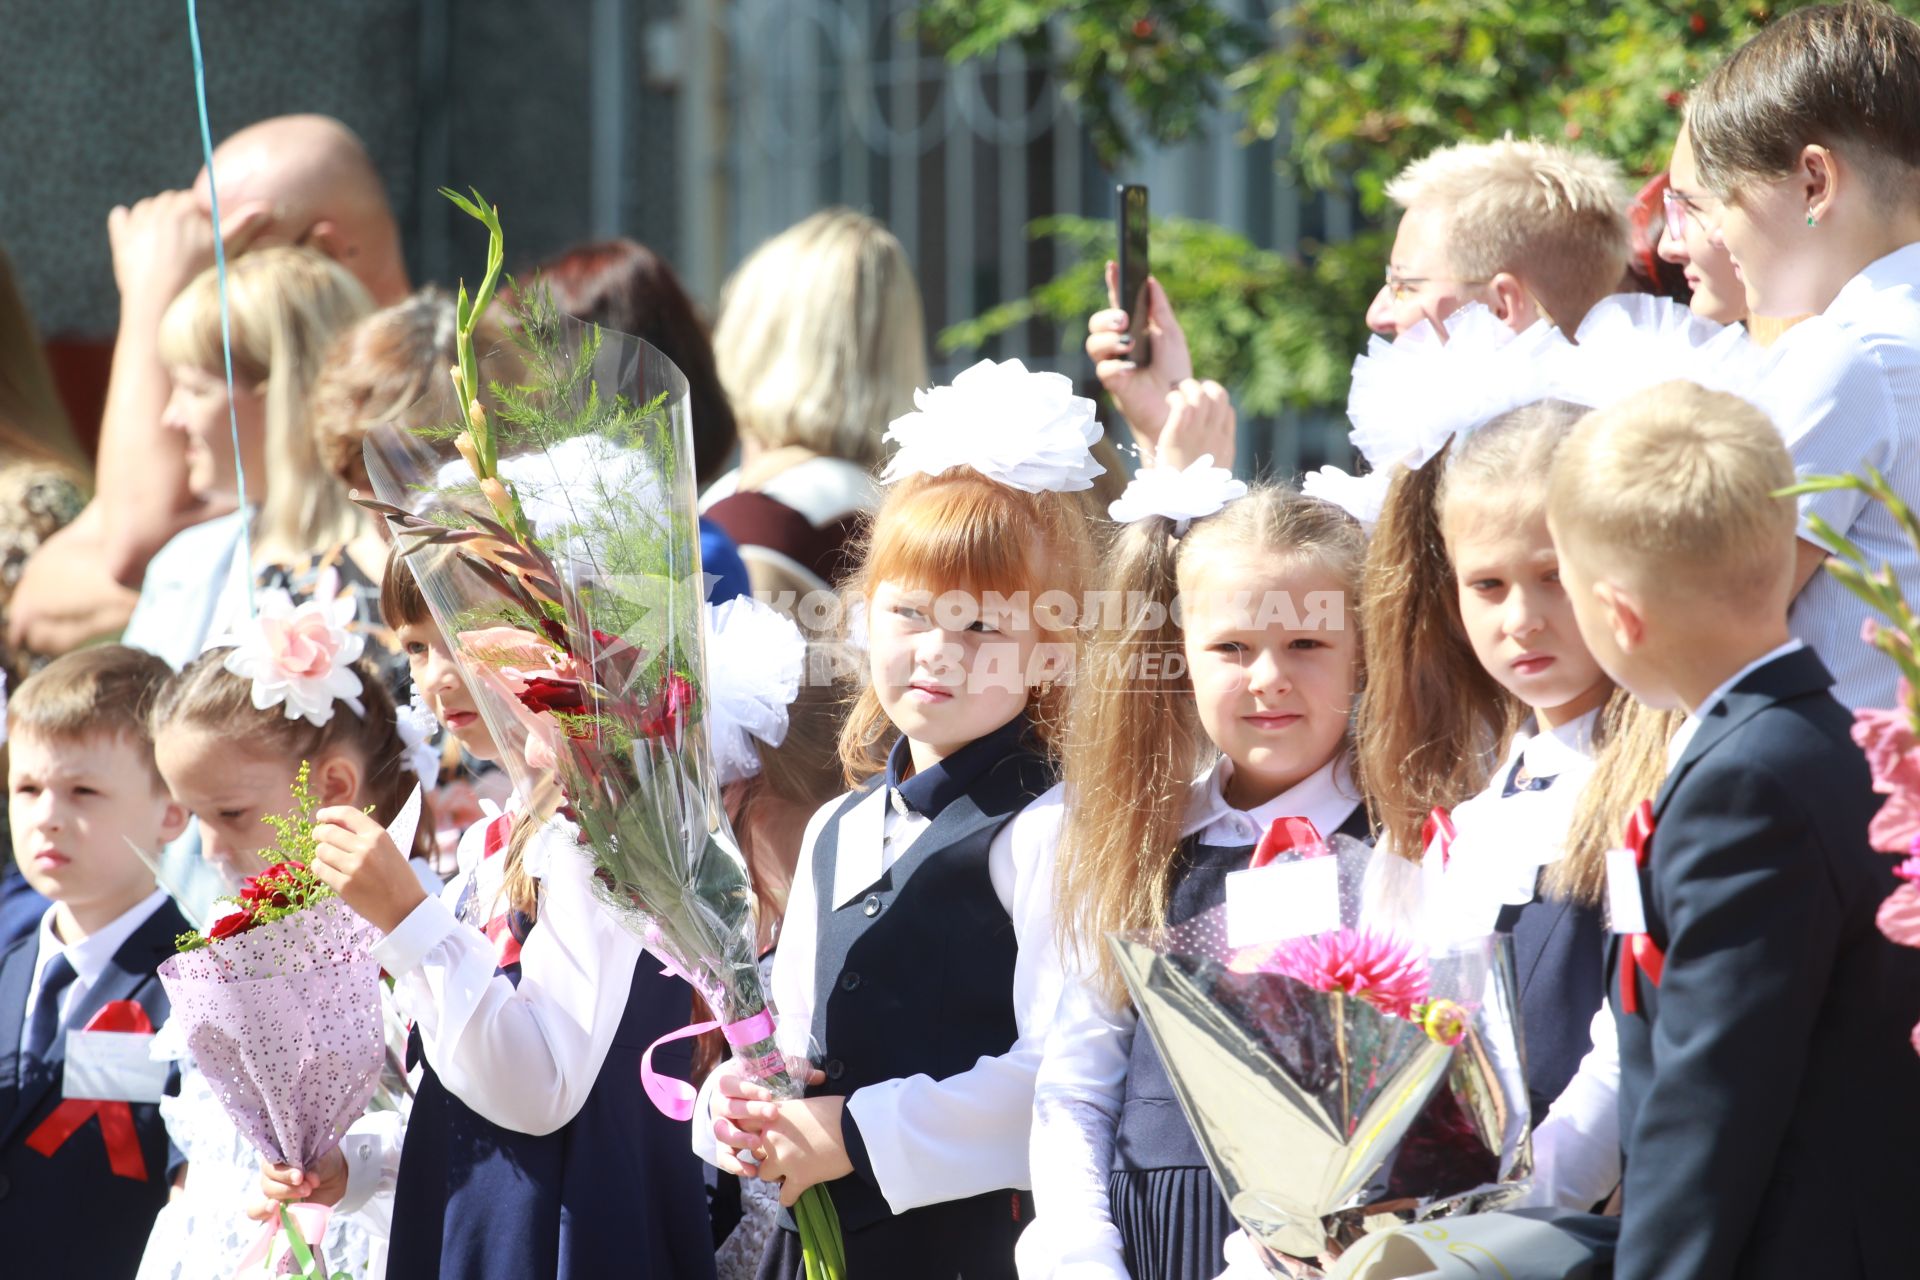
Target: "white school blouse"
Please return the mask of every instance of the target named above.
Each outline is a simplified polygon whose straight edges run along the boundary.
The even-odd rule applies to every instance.
[[[1116,1006],[1101,994],[1085,957],[1060,957],[1056,949],[1056,962],[1064,962],[1058,1012],[1046,1037],[1034,1090],[1032,1134],[1029,1148],[1036,1217],[1020,1238],[1015,1256],[1022,1280],[1128,1280],[1120,1234],[1112,1222],[1108,1192],[1114,1143],[1138,1015],[1127,1001]],[[1213,844],[1254,844],[1275,818],[1304,815],[1324,834],[1331,834],[1347,820],[1360,800],[1343,758],[1333,761],[1276,798],[1247,812],[1232,808],[1223,795],[1233,767],[1224,757],[1195,781],[1181,835]],[[1065,786],[1056,786],[1028,807],[1036,827],[1044,822],[1050,843],[1056,841],[1066,808]]]
[[[1824,313],[1793,326],[1770,348],[1770,364],[1755,399],[1768,409],[1787,442],[1798,475],[1865,473],[1867,466],[1876,466],[1903,497],[1920,494],[1920,293],[1920,244],[1910,244],[1868,265],[1838,293]],[[1850,708],[1894,706],[1897,670],[1882,654],[1860,640],[1861,626],[1872,612],[1830,574],[1821,569],[1794,601],[1789,615],[1792,634],[1813,647],[1835,677],[1834,695]],[[1801,516],[1818,515],[1860,547],[1873,565],[1888,564],[1910,599],[1920,592],[1920,555],[1885,508],[1857,491],[1839,490],[1800,498]]]
[[[590,860],[574,841],[572,824],[552,819],[528,842],[523,863],[539,883],[539,920],[521,947],[519,984],[499,975],[496,947],[480,929],[457,918],[456,909],[469,881],[474,883],[482,921],[502,910],[504,857],[481,858],[488,819],[465,831],[459,846],[459,871],[438,898],[427,898],[372,950],[395,984],[394,996],[421,1036],[425,1057],[447,1090],[482,1118],[503,1128],[536,1135],[556,1131],[578,1114],[601,1072],[626,1007],[641,944],[592,898]],[[349,1181],[343,1208],[393,1188],[404,1136],[398,1123],[379,1114],[353,1126],[341,1147],[348,1157]]]
[[[893,1213],[1030,1184],[1028,1152],[1034,1081],[1045,1034],[1058,1004],[1060,973],[1053,936],[1054,829],[1040,812],[1043,796],[999,829],[988,848],[988,871],[993,890],[1014,925],[1017,946],[1012,995],[1018,1038],[1006,1053],[981,1057],[971,1069],[940,1080],[919,1074],[857,1089],[847,1100],[882,1195]],[[776,1010],[778,1047],[786,1055],[808,1057],[813,1017],[818,910],[813,871],[814,848],[825,825],[848,797],[844,794],[818,809],[806,828],[773,964],[771,998]],[[906,808],[881,784],[850,810],[840,823],[835,859],[834,907],[859,896],[907,852],[932,821]],[[718,1142],[713,1130],[711,1077],[698,1098],[692,1126],[692,1149],[711,1164],[716,1161]]]

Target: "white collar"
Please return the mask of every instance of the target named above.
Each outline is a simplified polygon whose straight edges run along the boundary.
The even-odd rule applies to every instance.
[[[1600,710],[1597,708],[1545,733],[1539,731],[1537,718],[1530,718],[1517,735],[1506,762],[1509,768],[1517,758],[1523,762],[1527,776],[1531,778],[1556,777],[1570,769],[1590,766],[1594,756],[1594,737]]]
[[[169,898],[165,891],[157,889],[102,928],[71,945],[62,943],[54,926],[54,916],[59,906],[50,906],[43,915],[39,926],[38,953],[33,978],[34,986],[37,990],[44,969],[54,956],[64,954],[75,972],[76,980],[90,987],[97,982],[120,947]]]
[[[1839,291],[1823,313],[1826,318],[1841,324],[1846,324],[1872,303],[1876,296],[1888,290],[1903,287],[1920,290],[1920,242],[1903,246],[1867,265]]]
[[[1677,763],[1707,715],[1726,695],[1752,672],[1804,647],[1800,639],[1794,638],[1745,665],[1710,693],[1686,718],[1669,743],[1667,760],[1669,771]]]
[[[1211,833],[1224,844],[1230,837],[1253,832],[1249,841],[1231,840],[1235,843],[1255,841],[1279,817],[1295,816],[1310,819],[1323,836],[1329,837],[1349,818],[1361,799],[1344,752],[1281,794],[1251,810],[1239,811],[1227,802],[1224,792],[1233,772],[1232,762],[1223,755],[1191,786],[1187,817],[1182,829],[1182,837]]]

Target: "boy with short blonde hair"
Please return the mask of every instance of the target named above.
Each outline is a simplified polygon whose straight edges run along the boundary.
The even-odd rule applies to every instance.
[[[1879,801],[1823,661],[1788,633],[1796,522],[1793,500],[1775,495],[1795,474],[1779,434],[1762,413],[1735,397],[1678,382],[1653,388],[1583,420],[1560,446],[1551,473],[1548,520],[1582,636],[1609,675],[1647,704],[1690,712],[1669,748],[1670,770],[1632,857],[1616,854],[1608,872],[1614,931],[1607,974],[1621,1048],[1621,1128],[1626,1159],[1617,1277],[1882,1277],[1911,1269],[1901,1212],[1920,1198],[1920,1112],[1903,1102],[1920,1092],[1920,1061],[1907,1037],[1920,1013],[1920,954],[1892,945],[1875,927],[1876,910],[1895,885],[1892,860],[1871,851],[1866,830]]]
[[[35,932],[0,955],[0,1230],[10,1265],[26,1275],[133,1275],[152,1223],[168,1194],[169,1150],[158,1104],[167,1066],[146,1064],[143,1049],[170,1009],[155,972],[190,925],[159,890],[136,848],[156,852],[185,828],[186,811],[172,801],[154,765],[146,713],[170,670],[158,657],[116,644],[65,655],[23,683],[9,704],[9,810],[14,858],[30,884],[53,901]],[[119,1032],[103,1041],[92,1033]]]

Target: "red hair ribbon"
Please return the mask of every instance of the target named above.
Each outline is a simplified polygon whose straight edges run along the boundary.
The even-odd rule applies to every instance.
[[[1659,987],[1664,967],[1664,953],[1646,932],[1639,932],[1626,936],[1621,962],[1621,1009],[1629,1015],[1639,1012],[1637,976],[1643,972],[1654,987]],[[1643,801],[1630,816],[1625,835],[1625,847],[1633,853],[1636,868],[1646,866],[1647,847],[1655,828],[1651,801]]]
[[[1450,855],[1450,848],[1456,836],[1455,826],[1447,809],[1436,805],[1430,811],[1423,825],[1422,836],[1423,858],[1438,848],[1444,868]]]
[[[1304,817],[1280,817],[1270,824],[1253,852],[1250,867],[1256,869],[1271,863],[1281,852],[1297,852],[1305,856],[1319,856],[1329,852],[1325,841],[1312,821]]]
[[[26,1146],[49,1158],[89,1119],[98,1116],[111,1170],[114,1175],[145,1182],[150,1179],[128,1102],[69,1098],[62,1102],[26,1139]],[[133,1000],[110,1001],[91,1018],[83,1030],[142,1033],[152,1033],[153,1027],[145,1010]]]

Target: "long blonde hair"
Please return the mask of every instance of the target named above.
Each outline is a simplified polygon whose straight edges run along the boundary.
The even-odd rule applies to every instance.
[[[1047,592],[1064,592],[1078,600],[1091,575],[1095,549],[1085,503],[1078,494],[1050,492],[1031,493],[1000,484],[971,469],[957,466],[937,476],[911,475],[894,484],[863,535],[860,565],[848,581],[845,598],[870,603],[881,582],[893,581],[938,592],[1025,594],[1033,619],[1052,643],[1074,644],[1074,634],[1049,626],[1055,620],[1035,606]],[[862,679],[840,733],[840,758],[849,786],[884,770],[888,750],[898,735],[870,682]],[[1028,708],[1042,741],[1058,751],[1069,685],[1065,679],[1037,692]]]
[[[1340,509],[1282,486],[1262,482],[1214,516],[1197,521],[1176,539],[1173,521],[1157,516],[1126,525],[1108,555],[1099,586],[1105,599],[1124,602],[1118,617],[1100,620],[1086,639],[1067,726],[1064,774],[1069,799],[1058,852],[1058,924],[1062,948],[1096,968],[1101,987],[1114,1000],[1125,994],[1102,940],[1107,932],[1158,928],[1164,921],[1171,893],[1172,874],[1194,778],[1218,752],[1202,729],[1174,612],[1181,570],[1232,550],[1251,549],[1319,562],[1344,583],[1349,601],[1357,596],[1366,541],[1358,525]],[[1348,608],[1345,616],[1365,634],[1360,611]]]
[[[355,540],[366,528],[364,515],[351,503],[346,488],[324,469],[309,423],[309,396],[335,334],[373,310],[366,289],[340,265],[311,248],[279,246],[249,252],[228,265],[228,288],[235,383],[265,387],[266,493],[260,497],[255,542],[256,556],[264,561],[288,560]],[[218,277],[211,268],[194,279],[168,307],[159,329],[159,353],[166,364],[194,366],[217,376],[224,375]]]
[[[741,437],[765,451],[794,447],[872,467],[880,461],[882,436],[889,421],[913,408],[913,392],[927,382],[923,308],[912,267],[900,242],[878,221],[846,208],[830,208],[813,215],[756,248],[725,286],[713,342],[719,377],[733,405]]]
[[[1396,474],[1368,551],[1364,609],[1374,621],[1366,633],[1370,680],[1359,704],[1357,770],[1376,826],[1391,852],[1416,862],[1424,855],[1423,826],[1433,808],[1450,809],[1484,790],[1524,717],[1524,706],[1486,671],[1473,652],[1459,612],[1458,591],[1442,522],[1449,498],[1464,489],[1505,499],[1517,520],[1543,509],[1553,451],[1588,410],[1549,399],[1507,413],[1451,444],[1421,469]],[[1561,861],[1546,878],[1548,891],[1592,903],[1604,883],[1603,846]],[[1630,699],[1617,689],[1595,724],[1595,744],[1602,753],[1629,713]]]
[[[0,251],[0,450],[15,456],[40,461],[64,463],[83,473],[91,472],[84,453],[75,440],[32,318],[17,288],[10,260]]]

